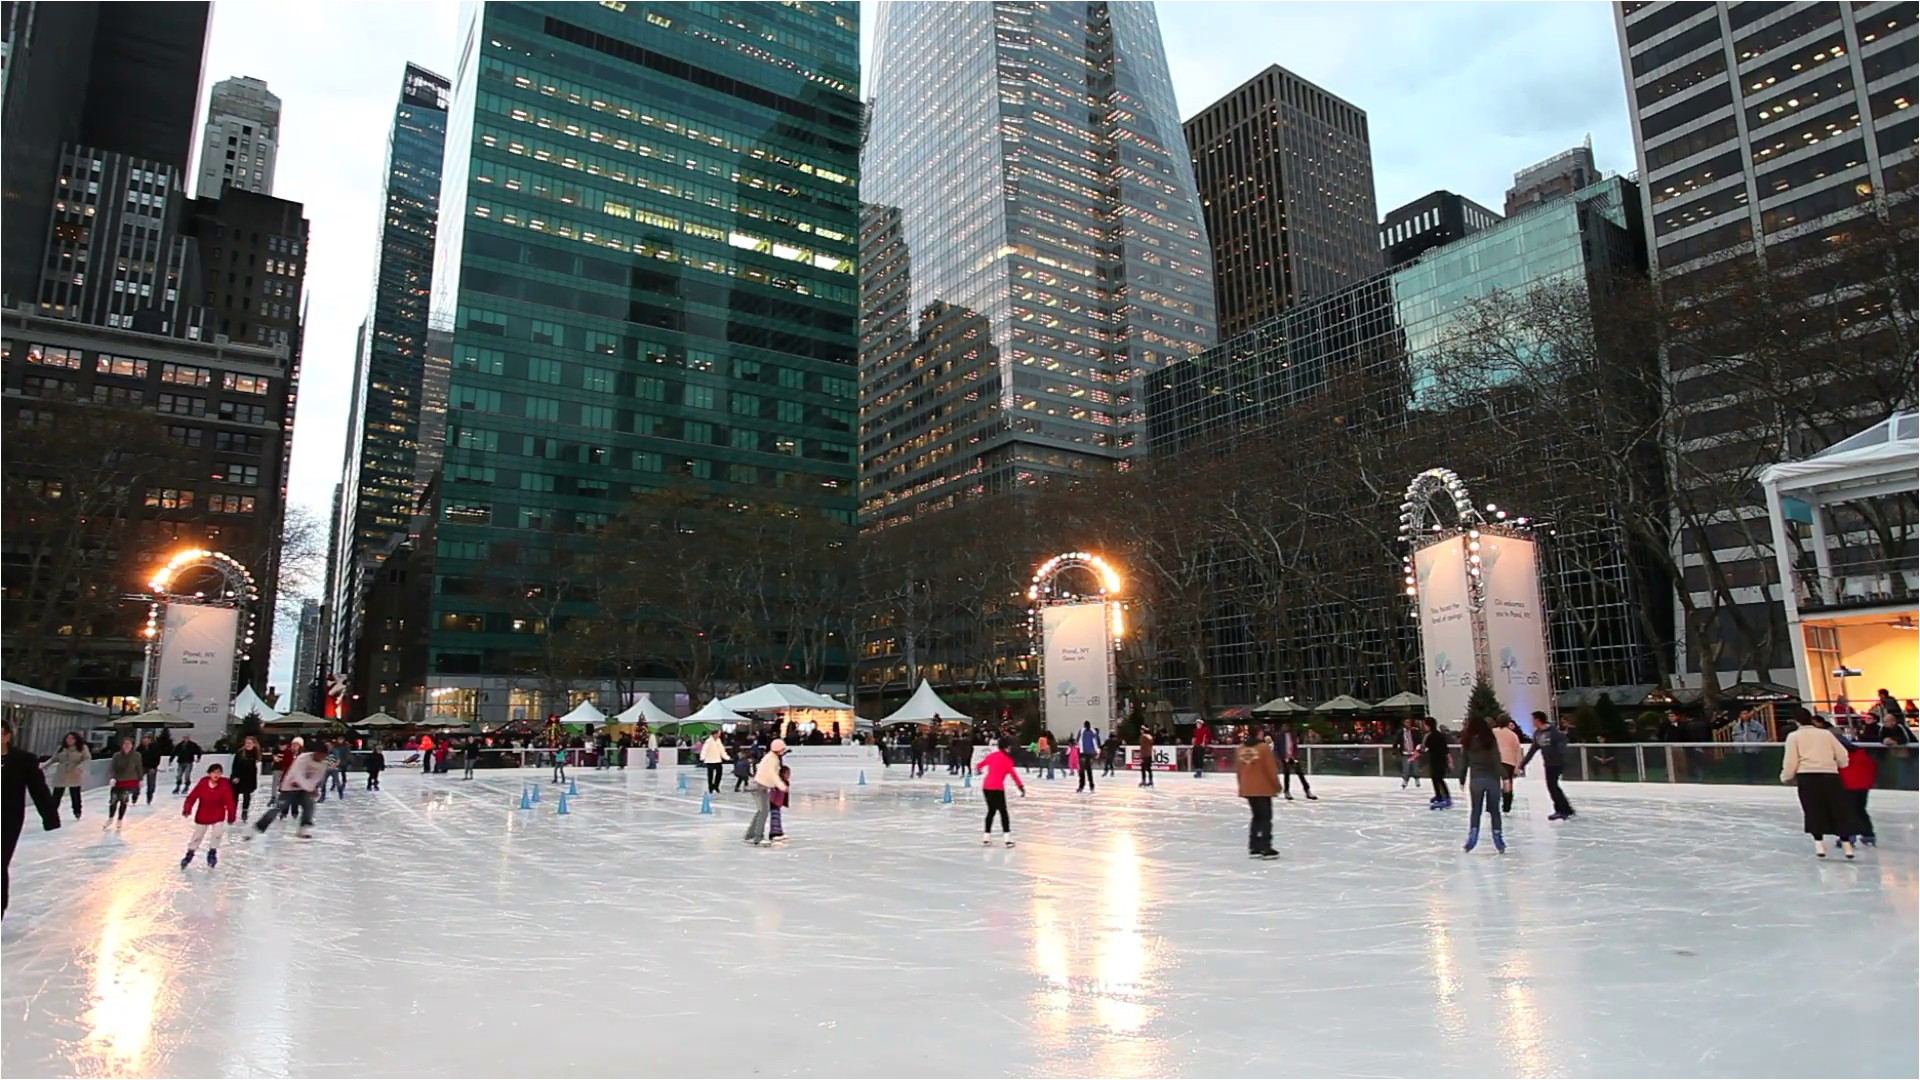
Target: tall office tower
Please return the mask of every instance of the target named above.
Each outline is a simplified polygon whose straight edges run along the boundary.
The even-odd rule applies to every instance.
[[[453,94],[434,281],[432,322],[451,331],[445,448],[433,556],[427,714],[438,720],[537,714],[544,701],[541,680],[514,676],[539,662],[540,636],[563,628],[523,617],[502,594],[510,584],[580,548],[637,493],[674,485],[737,501],[803,502],[852,522],[859,121],[858,5],[831,2],[700,5],[629,0],[626,4],[492,3],[470,7]],[[555,621],[603,614],[585,598],[565,600]]]
[[[1738,258],[1759,254],[1770,270],[1811,268],[1879,218],[1912,227],[1916,181],[1917,24],[1920,6],[1912,2],[1748,3],[1627,2],[1614,7],[1655,274],[1675,296],[1718,287]],[[1675,603],[1715,614],[1711,634],[1722,684],[1791,669],[1777,596],[1771,552],[1765,551],[1765,510],[1758,503],[1716,510],[1708,549],[1680,530],[1675,549],[1693,591]],[[1747,337],[1709,350],[1678,341],[1666,357],[1674,401],[1690,411],[1686,452],[1699,463],[1781,459],[1785,439],[1795,458],[1881,419],[1893,403],[1861,386],[1814,388],[1797,414],[1835,418],[1824,432],[1807,423],[1769,434],[1730,396],[1719,353],[1740,353],[1758,344]],[[1859,369],[1876,342],[1911,335],[1851,283],[1824,296],[1782,297],[1766,306],[1804,305],[1807,333],[1832,332],[1832,342],[1811,342],[1812,351],[1832,349],[1834,379]],[[1700,650],[1682,645],[1677,662],[1681,679],[1702,680]],[[1707,591],[1712,561],[1731,583],[1731,603],[1717,605]],[[1811,288],[1834,288],[1829,274],[1804,274]],[[1910,364],[1911,336],[1891,349]],[[1696,333],[1713,334],[1713,318],[1695,321]],[[1850,406],[1861,413],[1841,421]]]
[[[0,5],[5,47],[3,119],[6,138],[0,141],[0,173],[8,238],[0,264],[0,288],[6,307],[38,300],[62,165],[82,156],[90,163],[117,154],[128,162],[106,177],[88,177],[89,184],[147,172],[178,178],[188,167],[210,7],[205,2],[138,2],[113,4],[16,2]],[[102,187],[90,193],[116,205],[124,201],[125,191]],[[153,195],[151,185],[134,192]],[[70,306],[61,317],[75,317]]]
[[[1497,224],[1503,219],[1501,215],[1450,191],[1438,190],[1388,212],[1378,226],[1379,244],[1389,270],[1404,265],[1426,252]]]
[[[447,128],[449,80],[410,63],[405,68],[388,138],[384,205],[379,227],[378,262],[370,310],[357,338],[348,435],[343,466],[343,495],[334,536],[342,546],[328,585],[335,645],[333,673],[351,676],[359,630],[362,581],[376,554],[397,534],[405,534],[413,510],[433,264]]]
[[[1379,272],[1384,264],[1377,242],[1377,218],[1367,117],[1365,111],[1278,66],[1271,66],[1191,118],[1183,125],[1210,238],[1221,338],[1231,337],[1301,301],[1322,296]]]
[[[318,600],[307,599],[302,602],[296,630],[296,639],[290,683],[281,706],[287,709],[304,711],[319,715],[315,705],[313,690],[319,679],[323,625],[322,606]]]
[[[1580,146],[1573,147],[1515,173],[1513,185],[1505,194],[1504,213],[1509,216],[1551,200],[1570,196],[1598,181],[1602,176],[1595,164],[1590,138]]]
[[[224,188],[231,187],[271,195],[277,154],[281,103],[262,80],[250,77],[232,77],[215,84],[210,96],[195,194],[204,197],[220,197]]]
[[[1216,331],[1211,259],[1153,7],[1129,3],[883,3],[879,14],[874,95],[862,168],[862,198],[873,205],[865,240],[895,246],[890,264],[872,260],[862,287],[870,349],[861,355],[861,515],[863,527],[882,527],[981,493],[1117,465],[1141,451],[1145,374],[1208,346]],[[952,368],[936,373],[931,348]],[[920,325],[903,333],[901,310]]]

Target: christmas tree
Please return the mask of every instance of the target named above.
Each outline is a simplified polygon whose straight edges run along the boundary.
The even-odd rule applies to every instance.
[[[1476,718],[1483,718],[1491,725],[1497,726],[1502,708],[1489,681],[1483,675],[1477,677],[1469,698],[1463,723]]]

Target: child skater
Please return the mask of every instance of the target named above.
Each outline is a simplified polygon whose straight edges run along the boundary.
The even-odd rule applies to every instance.
[[[791,768],[782,763],[779,770],[780,780],[784,786],[769,792],[770,814],[768,843],[779,843],[785,840],[782,811],[789,804],[791,793],[790,787],[791,777]]]
[[[217,848],[228,826],[238,818],[238,801],[232,785],[222,774],[222,767],[216,763],[208,766],[203,777],[188,795],[183,807],[182,816],[194,813],[195,828],[180,864],[183,870],[190,865],[203,838],[208,839],[207,864],[210,868],[218,866]]]
[[[562,747],[555,749],[553,759],[553,773],[551,782],[555,784],[563,783],[567,780],[565,772],[567,749]]]
[[[384,752],[377,746],[365,755],[367,776],[366,785],[366,791],[380,791],[380,775],[384,768]]]
[[[111,786],[107,814],[107,822],[103,829],[114,828],[124,821],[127,807],[137,800],[145,770],[143,755],[134,745],[132,737],[123,737],[120,742],[120,750],[111,758],[109,774]]]
[[[985,829],[982,845],[991,845],[993,818],[998,814],[1007,847],[1014,847],[1005,792],[1005,784],[1010,777],[1018,787],[1024,798],[1025,792],[1024,783],[1018,774],[1011,752],[1014,744],[1010,737],[1002,737],[995,752],[989,754],[976,766],[976,770],[985,774],[981,785],[986,806]]]
[[[746,790],[751,779],[753,764],[756,758],[742,747],[742,751],[735,755],[732,769],[735,780],[735,792]]]

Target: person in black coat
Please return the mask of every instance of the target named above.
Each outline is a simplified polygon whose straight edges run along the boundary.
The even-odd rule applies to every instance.
[[[246,823],[250,814],[251,797],[258,788],[259,772],[262,753],[256,737],[248,735],[243,740],[241,747],[234,755],[229,771],[231,785],[240,802],[240,822]]]
[[[176,786],[174,794],[186,794],[192,788],[192,772],[194,764],[203,756],[203,750],[190,735],[176,746],[172,754],[176,765]]]
[[[166,747],[155,740],[153,736],[149,735],[143,737],[139,750],[142,760],[145,782],[145,801],[150,805],[156,788],[158,770],[167,753]]]
[[[7,721],[0,729],[0,839],[4,839],[4,859],[0,863],[0,913],[4,912],[9,900],[11,859],[25,822],[25,804],[30,794],[45,830],[51,831],[60,827],[58,806],[37,758],[30,752],[12,747],[13,725]]]
[[[1423,755],[1427,761],[1434,790],[1430,803],[1433,808],[1442,809],[1450,808],[1452,802],[1446,780],[1448,769],[1450,744],[1446,733],[1439,726],[1437,720],[1427,716],[1423,721],[1427,732],[1423,745]]]

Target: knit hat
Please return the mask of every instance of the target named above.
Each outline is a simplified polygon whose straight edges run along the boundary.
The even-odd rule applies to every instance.
[[[783,739],[775,738],[770,746],[770,752],[777,754],[783,754],[787,749],[787,745]]]

